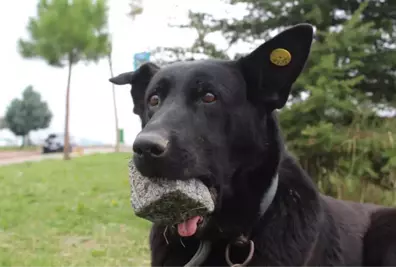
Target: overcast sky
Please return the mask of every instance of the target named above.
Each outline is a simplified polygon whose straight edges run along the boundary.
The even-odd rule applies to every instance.
[[[0,116],[4,115],[6,107],[13,98],[20,97],[23,89],[30,84],[41,93],[43,99],[48,102],[54,116],[49,129],[33,134],[33,137],[42,136],[49,132],[62,132],[64,128],[65,96],[67,69],[59,69],[47,66],[43,61],[22,59],[18,53],[16,46],[17,39],[22,36],[26,36],[26,26],[29,16],[35,15],[37,1],[31,0],[6,1],[0,10],[0,24],[2,28],[2,37],[0,55],[1,86],[0,93]],[[196,10],[205,10],[220,14],[226,12],[241,14],[240,9],[226,10],[220,0],[144,0],[145,12],[134,22],[125,14],[129,11],[128,0],[109,0],[109,25],[114,44],[113,66],[115,74],[132,70],[134,53],[158,46],[189,46],[195,38],[195,33],[191,31],[183,31],[168,27],[168,21],[176,22],[185,20],[189,8]],[[107,61],[103,60],[97,64],[85,65],[81,63],[74,68],[72,75],[71,94],[70,133],[77,138],[87,138],[113,144],[115,138],[111,86],[108,80],[110,74]],[[125,138],[127,143],[131,144],[135,136],[140,130],[140,124],[137,116],[132,114],[132,103],[129,93],[129,86],[117,86],[117,101],[120,127],[125,129]],[[220,38],[219,45],[224,45]]]

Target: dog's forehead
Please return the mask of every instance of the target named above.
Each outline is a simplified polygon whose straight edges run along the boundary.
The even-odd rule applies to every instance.
[[[223,83],[229,81],[234,77],[233,72],[235,72],[235,67],[227,61],[217,60],[201,60],[199,61],[191,61],[179,62],[173,63],[160,69],[153,78],[153,82],[163,79],[170,79],[177,83],[178,82],[187,82],[191,80],[198,79],[210,80],[214,82],[219,81]]]

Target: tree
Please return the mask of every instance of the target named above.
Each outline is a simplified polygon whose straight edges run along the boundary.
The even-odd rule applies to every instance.
[[[143,1],[141,0],[130,0],[129,7],[130,5],[130,9],[128,14],[131,18],[133,20],[138,16],[142,14],[143,12]]]
[[[363,79],[360,84],[358,90],[371,95],[372,100],[389,106],[396,107],[396,95],[394,91],[396,84],[396,51],[395,47],[396,31],[396,1],[358,0],[279,0],[275,1],[265,0],[225,0],[225,5],[236,6],[246,10],[245,15],[238,18],[230,17],[216,17],[212,15],[198,12],[190,12],[188,25],[178,25],[193,29],[199,32],[205,31],[209,33],[220,32],[226,39],[230,46],[242,41],[249,43],[268,38],[273,31],[278,31],[288,26],[303,22],[313,23],[319,32],[326,32],[341,28],[359,8],[361,3],[365,2],[367,6],[361,13],[361,23],[371,22],[373,26],[366,40],[371,46],[371,53],[364,60],[362,65],[358,67],[355,75],[363,75]],[[325,40],[318,35],[316,42],[322,42]],[[204,53],[211,53],[209,49],[205,49]],[[202,36],[198,36],[197,41],[202,40]],[[348,49],[343,51],[348,54]]]
[[[384,157],[384,153],[392,150],[392,144],[387,139],[388,132],[392,130],[386,119],[379,117],[373,108],[373,102],[371,98],[358,89],[364,77],[361,73],[357,75],[345,75],[354,72],[363,65],[370,52],[371,45],[367,41],[371,35],[372,23],[363,23],[359,18],[365,7],[363,4],[349,20],[344,23],[341,31],[335,32],[319,32],[318,37],[324,41],[314,43],[307,69],[297,81],[296,87],[304,90],[308,95],[304,100],[295,95],[290,106],[280,112],[281,124],[285,136],[288,141],[288,148],[298,156],[304,167],[327,194],[343,195],[339,185],[346,183],[362,183],[363,179],[390,190],[396,180],[389,181],[389,173],[380,169],[391,159],[387,156],[379,169],[375,166],[376,160]],[[344,48],[349,49],[348,60],[345,60]],[[333,175],[332,179],[328,179],[329,173]],[[383,146],[377,146],[382,142]],[[358,181],[347,181],[353,179]]]
[[[367,186],[373,186],[380,191],[377,201],[383,201],[384,192],[396,192],[396,152],[394,140],[396,140],[396,118],[384,118],[377,111],[383,107],[395,107],[396,50],[392,49],[392,37],[396,32],[394,25],[396,1],[360,1],[326,0],[322,1],[304,0],[282,0],[272,1],[250,0],[225,0],[229,4],[247,8],[246,16],[239,18],[226,17],[216,18],[210,14],[190,12],[188,24],[179,26],[197,31],[198,36],[191,48],[158,48],[157,51],[175,53],[177,58],[194,57],[210,57],[235,58],[244,54],[233,55],[207,42],[209,33],[221,33],[227,40],[230,47],[241,41],[251,44],[268,39],[276,31],[296,23],[309,22],[316,26],[316,34],[311,53],[304,72],[295,83],[287,107],[279,112],[281,127],[289,150],[293,152],[321,190],[330,195],[345,198],[346,192],[353,192],[351,199],[364,201]],[[387,9],[387,15],[380,15]],[[163,55],[159,53],[156,57]]]
[[[96,62],[101,58],[106,56],[108,51],[107,14],[107,0],[40,0],[37,6],[37,17],[30,17],[27,28],[30,36],[27,40],[20,39],[18,42],[19,50],[22,56],[26,58],[40,58],[47,62],[50,66],[61,67],[67,66],[68,72],[66,91],[64,143],[66,148],[69,146],[69,123],[70,101],[70,86],[73,65],[74,66],[81,61],[90,62]],[[64,160],[70,159],[69,150],[64,149]]]
[[[52,119],[52,114],[48,107],[48,104],[44,101],[42,101],[41,96],[38,92],[34,91],[32,86],[28,86],[23,92],[21,100],[17,98],[12,100],[6,111],[5,121],[9,129],[17,136],[21,136],[23,139],[22,145],[26,145],[26,141],[30,141],[28,137],[30,132],[35,130],[44,129],[48,127]]]

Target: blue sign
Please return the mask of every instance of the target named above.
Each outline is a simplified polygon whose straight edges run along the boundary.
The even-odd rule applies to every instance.
[[[134,66],[134,70],[138,69],[142,64],[149,61],[150,59],[150,52],[140,52],[142,53],[138,53],[134,54],[134,60],[133,64]]]

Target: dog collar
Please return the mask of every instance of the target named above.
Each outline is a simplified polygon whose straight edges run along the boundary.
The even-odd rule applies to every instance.
[[[273,201],[275,197],[277,191],[279,180],[279,176],[277,172],[276,174],[273,178],[270,186],[264,194],[264,195],[260,203],[260,207],[259,212],[260,217],[264,215]]]
[[[279,178],[278,173],[273,177],[270,186],[265,193],[260,203],[260,212],[259,210],[260,217],[263,216],[273,201],[278,187]],[[201,239],[200,245],[197,251],[192,258],[184,267],[197,266],[201,264],[206,260],[208,256],[211,251],[211,241],[202,241]],[[229,258],[229,250],[230,244],[227,245],[226,251],[226,255],[225,255],[227,263],[231,266],[246,266],[251,260],[253,256],[254,250],[254,244],[252,240],[249,240],[250,248],[250,252],[248,256],[243,264],[232,264]]]

